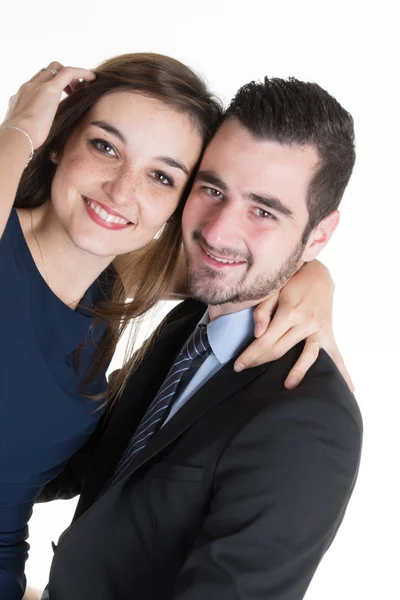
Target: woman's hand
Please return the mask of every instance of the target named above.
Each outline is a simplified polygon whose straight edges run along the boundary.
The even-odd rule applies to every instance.
[[[51,62],[48,68],[57,70],[56,75],[46,69],[42,69],[30,80],[22,85],[16,94],[10,100],[5,120],[0,127],[5,128],[12,126],[21,128],[29,134],[35,149],[41,146],[47,138],[61,98],[62,92],[71,93],[79,86],[80,80],[91,81],[96,78],[94,73],[85,69],[69,67],[63,67],[59,62]]]
[[[254,311],[255,333],[256,340],[245,350],[235,363],[235,370],[257,366],[280,358],[300,341],[306,339],[304,350],[285,381],[285,387],[289,389],[296,387],[317,358],[320,346],[329,354],[350,388],[354,392],[354,386],[335,341],[332,326],[332,313],[334,285],[327,268],[318,261],[315,260],[304,265],[289,281],[280,292],[259,304]]]

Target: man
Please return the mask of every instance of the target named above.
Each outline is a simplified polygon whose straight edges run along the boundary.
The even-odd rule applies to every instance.
[[[294,80],[266,79],[264,83],[252,83],[241,88],[229,107],[224,121],[205,153],[183,215],[183,231],[191,295],[198,300],[186,300],[169,314],[157,332],[156,341],[126,387],[109,420],[93,462],[71,527],[64,533],[55,552],[48,590],[50,600],[103,600],[136,598],[142,600],[222,600],[267,598],[271,600],[298,600],[303,597],[317,566],[340,525],[356,479],[360,455],[362,427],[358,406],[332,361],[323,351],[297,390],[286,390],[282,383],[302,349],[298,346],[274,363],[235,374],[232,366],[236,356],[252,336],[252,311],[259,301],[280,289],[304,262],[314,259],[329,240],[339,221],[338,206],[354,166],[354,137],[352,117],[319,86]]]

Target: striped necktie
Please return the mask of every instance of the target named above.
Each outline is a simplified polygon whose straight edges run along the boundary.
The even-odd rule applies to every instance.
[[[106,487],[107,490],[123,478],[123,474],[129,466],[133,457],[143,450],[151,438],[161,427],[168,415],[174,401],[187,385],[194,374],[210,353],[211,349],[208,340],[206,324],[198,324],[196,328],[177,357],[161,387],[153,401],[150,405],[120,460],[115,471]]]

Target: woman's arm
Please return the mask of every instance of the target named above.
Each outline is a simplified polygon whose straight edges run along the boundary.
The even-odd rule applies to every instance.
[[[15,197],[22,174],[35,149],[42,145],[47,138],[57,110],[61,96],[63,91],[71,92],[79,79],[89,81],[95,79],[95,74],[88,70],[68,67],[64,68],[61,64],[53,62],[51,67],[56,69],[57,74],[53,75],[49,70],[41,69],[30,81],[23,84],[15,96],[10,99],[9,107],[4,121],[0,126],[0,238],[4,232]]]
[[[256,340],[245,350],[235,363],[236,370],[255,366],[281,358],[285,353],[302,340],[307,340],[303,352],[299,359],[288,375],[284,385],[288,388],[296,387],[317,358],[320,346],[329,354],[349,386],[350,390],[354,392],[354,386],[334,338],[332,322],[334,284],[327,268],[320,261],[315,260],[304,265],[288,282],[279,293],[259,304],[254,313]]]
[[[0,193],[1,197],[0,204],[0,238],[1,238],[8,220],[15,198],[20,179],[31,153],[30,145],[28,140],[20,131],[13,129],[6,129],[1,126],[0,131]]]

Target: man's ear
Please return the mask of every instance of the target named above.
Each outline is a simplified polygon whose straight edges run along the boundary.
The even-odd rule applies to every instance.
[[[340,221],[340,213],[337,209],[320,222],[310,235],[302,256],[301,260],[305,262],[309,262],[316,258],[329,241]]]

